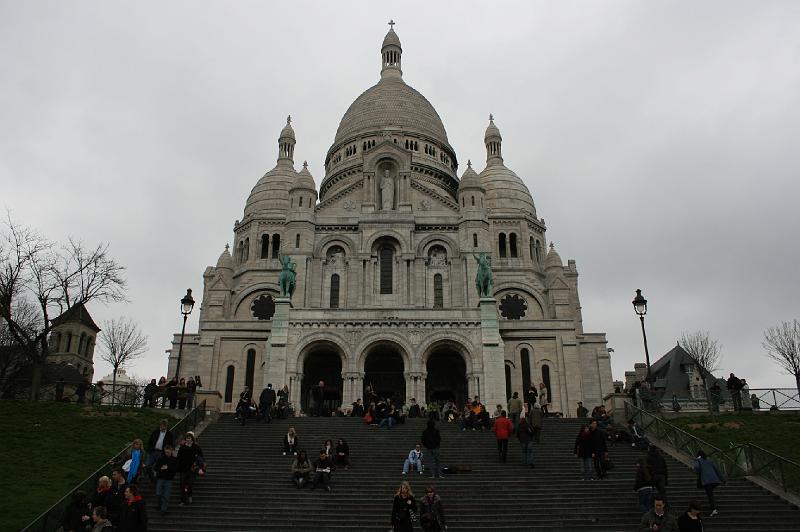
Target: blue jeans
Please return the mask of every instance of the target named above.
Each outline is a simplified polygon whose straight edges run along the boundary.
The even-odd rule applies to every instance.
[[[408,473],[409,470],[411,465],[414,465],[417,471],[421,474],[422,472],[422,464],[420,460],[413,461],[413,462],[409,459],[407,458],[404,463],[403,468],[403,473]]]
[[[643,514],[649,512],[653,508],[654,502],[654,490],[651,488],[641,488],[638,492],[639,511]]]
[[[394,423],[394,419],[392,416],[390,416],[383,418],[378,425],[378,429],[385,425],[387,425],[387,429],[391,429]]]
[[[510,413],[509,416],[513,426],[515,432],[516,432],[519,422],[520,414],[518,413]]]
[[[593,465],[591,457],[581,457],[582,471],[582,476],[583,480],[591,480],[593,476]]]
[[[159,507],[162,512],[167,511],[171,492],[172,483],[172,479],[163,479],[159,478],[156,482],[156,494]]]
[[[527,443],[521,443],[522,451],[523,453],[524,465],[534,465],[535,461],[534,446],[532,441]]]
[[[428,449],[427,454],[430,458],[430,464],[433,477],[441,476],[440,464],[439,449]]]

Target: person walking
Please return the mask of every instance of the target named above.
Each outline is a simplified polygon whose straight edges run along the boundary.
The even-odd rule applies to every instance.
[[[310,475],[312,470],[312,466],[304,450],[300,450],[294,460],[291,467],[292,479],[298,489],[301,489],[305,483],[309,481]]]
[[[654,508],[643,515],[639,527],[640,532],[678,532],[677,523],[676,519],[666,509],[665,502],[656,496],[654,503]]]
[[[427,451],[430,457],[431,467],[431,476],[434,478],[444,478],[441,473],[440,464],[440,455],[441,435],[439,431],[436,427],[434,419],[428,419],[426,428],[422,433],[420,441]]]
[[[113,532],[113,526],[111,522],[108,518],[107,508],[103,506],[98,506],[93,508],[92,513],[92,517],[93,525],[90,532]]]
[[[513,431],[513,425],[506,415],[506,411],[502,411],[500,417],[496,419],[492,431],[496,434],[497,445],[499,456],[501,462],[506,462],[508,449],[508,440]]]
[[[438,532],[447,530],[446,520],[440,496],[436,492],[434,486],[428,486],[426,489],[426,495],[419,501],[420,517],[420,524],[424,532]]]
[[[174,447],[174,443],[173,436],[168,427],[168,420],[162,419],[159,423],[159,427],[151,432],[147,444],[147,457],[144,466],[151,483],[155,481],[155,474],[152,468],[161,455],[166,446]]]
[[[534,385],[531,383],[528,390],[526,394],[527,408],[529,412],[535,408],[537,403],[538,395],[537,391]]]
[[[417,444],[414,449],[409,452],[408,456],[405,460],[403,466],[402,474],[407,475],[411,466],[413,465],[421,476],[423,472],[422,462],[423,456],[422,450],[420,444]]]
[[[193,486],[195,479],[195,465],[198,461],[203,459],[203,453],[200,447],[196,442],[196,438],[193,432],[190,431],[185,433],[183,440],[181,441],[177,456],[178,462],[178,470],[180,477],[181,501],[180,506],[184,506],[192,503]]]
[[[349,470],[350,461],[349,459],[350,451],[348,443],[345,439],[340,438],[337,442],[336,448],[335,461],[336,466],[344,466],[346,470]]]
[[[646,466],[652,479],[653,484],[662,500],[668,505],[667,492],[666,486],[668,485],[668,475],[666,462],[658,449],[654,446],[650,446],[646,458]]]
[[[539,402],[542,413],[545,417],[549,415],[549,405],[550,401],[549,396],[549,391],[542,381],[539,390]]]
[[[259,399],[259,408],[262,414],[263,419],[265,423],[270,423],[272,410],[276,403],[277,399],[276,393],[273,389],[272,384],[268,383],[266,387],[261,393]]]
[[[393,532],[413,532],[414,522],[417,510],[417,503],[412,491],[408,482],[402,481],[394,497],[391,518],[391,524]]]
[[[533,468],[535,459],[533,442],[534,434],[533,428],[528,423],[526,419],[522,418],[518,427],[517,428],[517,435],[522,449],[523,457],[523,465]]]
[[[593,450],[591,440],[591,433],[588,425],[583,424],[576,438],[574,448],[574,453],[581,461],[582,480],[586,481],[593,480],[592,469],[592,460]]]
[[[700,505],[696,502],[693,501],[689,503],[687,511],[678,517],[677,522],[679,532],[703,532],[704,529],[702,519],[700,516]]]
[[[576,415],[579,419],[583,419],[587,417],[589,413],[588,409],[586,409],[583,405],[583,403],[579,401],[577,404]]]
[[[705,452],[700,449],[694,463],[694,469],[698,475],[698,487],[702,486],[706,493],[711,511],[710,517],[716,516],[718,513],[716,506],[714,495],[714,491],[719,484],[724,484],[726,481],[724,476],[713,461],[709,460]]]
[[[516,432],[519,423],[520,415],[523,409],[523,405],[521,399],[519,399],[517,392],[514,392],[511,399],[509,400],[507,405],[508,409],[508,413],[513,426],[513,430]]]
[[[314,403],[314,407],[312,410],[312,416],[319,417],[324,416],[324,400],[325,384],[323,380],[320,380],[318,384],[312,387],[312,398]]]
[[[653,482],[648,468],[642,459],[636,462],[636,473],[634,487],[634,491],[636,491],[639,505],[639,509],[642,514],[646,513],[653,508],[654,492]]]
[[[146,510],[146,506],[141,495],[139,494],[137,486],[133,485],[129,485],[126,489],[125,494],[125,503],[123,504],[120,519],[117,528],[117,532],[146,532],[148,520]]]
[[[533,430],[534,434],[534,440],[536,444],[540,443],[540,437],[542,429],[543,423],[543,415],[542,410],[538,408],[534,408],[528,412],[528,422]]]
[[[173,454],[174,448],[169,444],[164,446],[163,452],[161,454],[155,464],[156,478],[156,489],[155,491],[159,508],[162,514],[166,514],[168,508],[172,485],[175,475],[178,470],[178,460]]]
[[[190,377],[186,384],[186,409],[189,410],[193,409],[195,405],[195,400],[197,385],[197,383],[193,377]]]

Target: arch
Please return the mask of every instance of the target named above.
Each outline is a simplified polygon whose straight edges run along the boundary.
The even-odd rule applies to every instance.
[[[231,403],[233,399],[233,390],[235,374],[235,368],[233,364],[227,365],[224,392],[224,396],[223,401],[226,403]]]
[[[278,258],[281,250],[280,251],[281,242],[281,238],[280,234],[272,234],[272,248],[271,252],[274,259]]]
[[[246,353],[245,385],[251,390],[251,393],[255,393],[253,381],[254,381],[256,350],[252,348],[249,348]]]
[[[373,254],[377,252],[378,245],[383,241],[388,242],[394,242],[396,247],[396,251],[400,254],[409,252],[409,246],[404,237],[396,231],[392,230],[382,230],[382,231],[371,236],[367,241],[363,249],[369,250]]]
[[[397,333],[377,332],[371,334],[359,343],[359,346],[353,351],[359,354],[355,361],[356,365],[354,370],[359,371],[363,371],[365,360],[370,351],[375,347],[382,344],[395,344],[399,352],[403,359],[404,366],[409,371],[413,368],[411,355],[414,351],[406,338]]]
[[[328,250],[331,246],[337,245],[341,246],[345,251],[345,255],[352,256],[357,248],[354,242],[348,237],[341,235],[328,235],[320,240],[316,245],[314,251],[314,255],[318,257],[323,257],[327,256]]]
[[[243,255],[243,262],[245,262],[249,260],[249,253],[250,249],[249,242],[249,237],[245,238],[244,242]]]
[[[261,239],[260,238],[261,243],[260,258],[263,259],[269,259],[269,234],[262,234]]]
[[[506,233],[499,233],[498,238],[498,252],[499,258],[506,258],[507,254],[506,241]]]
[[[519,284],[513,281],[509,281],[494,286],[494,297],[499,300],[502,293],[509,291],[515,291],[530,297],[530,301],[526,300],[528,303],[528,313],[525,319],[543,319],[545,315],[545,311],[546,307],[544,299],[539,292],[528,286]],[[538,308],[532,307],[530,303],[535,301],[538,305]],[[536,315],[538,310],[540,315]]]
[[[509,234],[509,256],[512,258],[517,258],[518,256],[517,235],[513,232]]]
[[[302,360],[301,405],[303,411],[308,412],[313,407],[322,407],[322,412],[330,412],[341,406],[343,387],[342,373],[344,366],[343,353],[338,345],[332,342],[324,341],[317,341],[306,345],[301,354]],[[324,381],[323,405],[317,405],[313,397],[312,391],[319,381]]]
[[[504,365],[506,399],[507,401],[511,398],[512,392],[512,366],[507,361]]]
[[[280,297],[280,291],[279,286],[275,283],[259,283],[248,288],[242,291],[234,301],[232,306],[235,310],[233,315],[237,315],[240,312],[241,306],[244,301],[249,299],[249,297],[258,292],[265,292],[275,298]]]
[[[334,274],[331,276],[330,289],[330,308],[339,308],[340,277],[338,274]]]
[[[431,246],[440,245],[445,248],[449,257],[452,257],[456,255],[459,249],[459,245],[449,237],[441,234],[434,234],[432,235],[428,235],[419,242],[416,248],[416,252],[417,256],[424,257],[428,256]]]
[[[88,357],[92,355],[93,353],[93,348],[95,340],[94,336],[90,336],[87,340],[85,347],[84,355]]]
[[[475,197],[473,194],[471,197],[471,206],[475,206]]]
[[[542,380],[542,384],[543,382],[546,390],[547,390],[547,394],[548,402],[552,401],[552,384],[549,364],[543,362],[541,368]],[[541,389],[540,392],[541,395]]]
[[[405,373],[409,368],[405,361],[401,348],[395,342],[375,342],[365,351],[363,371],[364,375],[364,397],[371,397],[376,394],[379,398],[391,398],[401,405],[405,400],[406,390]]]
[[[468,399],[467,368],[466,360],[460,350],[446,343],[439,343],[429,354],[426,358],[425,366],[426,370],[425,395],[427,402],[451,399],[457,404],[462,404]]]
[[[80,335],[79,339],[79,343],[78,347],[77,352],[80,355],[84,354],[84,349],[86,341],[86,335],[83,331]]]
[[[380,294],[393,294],[393,280],[394,258],[394,249],[388,246],[384,246],[379,249],[379,276]]]
[[[526,347],[522,347],[520,350],[520,356],[522,376],[522,386],[523,394],[527,392],[531,384],[531,358],[529,349]]]
[[[71,352],[72,340],[73,336],[72,332],[68,332],[67,335],[66,349],[64,350],[67,352]]]
[[[530,260],[538,262],[537,257],[536,259],[535,249],[534,238],[530,236],[529,243],[529,248]]]

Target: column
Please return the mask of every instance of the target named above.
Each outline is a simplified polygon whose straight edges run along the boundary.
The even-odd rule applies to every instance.
[[[480,298],[481,326],[483,364],[483,374],[476,386],[482,393],[481,401],[487,405],[506,404],[505,385],[504,344],[500,335],[497,308],[497,303],[494,298]]]
[[[271,333],[267,340],[267,344],[264,355],[263,383],[281,383],[285,382],[287,375],[287,356],[288,322],[290,307],[291,303],[289,298],[279,297],[275,299],[275,313],[272,318]]]

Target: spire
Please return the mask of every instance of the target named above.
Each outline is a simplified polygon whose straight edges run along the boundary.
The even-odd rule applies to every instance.
[[[382,62],[381,79],[393,78],[397,79],[402,78],[401,61],[402,50],[399,38],[393,28],[395,22],[392,20],[389,21],[390,28],[383,41],[381,50]]]
[[[498,162],[502,163],[501,147],[502,139],[498,128],[494,123],[492,113],[488,116],[490,122],[486,130],[484,140],[487,151],[487,165]]]
[[[287,118],[286,126],[281,130],[278,141],[279,145],[279,156],[278,161],[286,160],[291,163],[293,163],[293,157],[294,147],[296,143],[295,133],[291,125],[291,117],[290,114]]]

